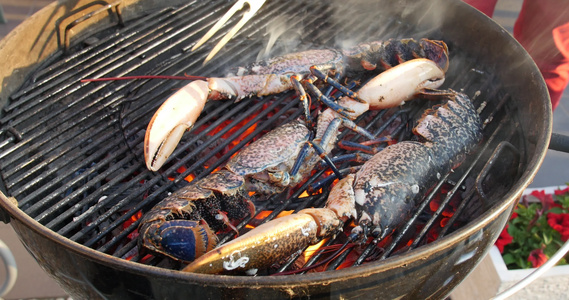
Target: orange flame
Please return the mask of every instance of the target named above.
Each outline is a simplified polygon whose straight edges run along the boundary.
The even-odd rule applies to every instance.
[[[303,254],[305,261],[309,260],[312,255],[321,248],[328,239],[329,238],[326,238],[314,245],[309,246],[304,252]]]
[[[131,224],[135,222],[142,217],[142,211],[139,211],[135,213],[128,219],[123,223],[123,229],[124,229],[128,228]]]
[[[130,217],[131,222],[135,223],[133,222],[135,222],[142,217],[142,211],[138,211],[138,212],[134,214],[134,215]]]
[[[261,211],[261,212],[256,215],[258,216],[255,216],[255,219],[262,220],[272,213],[272,211]]]
[[[295,211],[293,210],[289,210],[287,211],[283,211],[276,216],[275,219],[278,218],[283,217],[289,215],[290,215]]]

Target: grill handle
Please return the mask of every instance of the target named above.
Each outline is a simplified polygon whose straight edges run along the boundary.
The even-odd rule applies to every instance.
[[[542,275],[555,265],[562,258],[569,252],[569,240],[545,263],[523,279],[518,282],[514,285],[497,295],[491,300],[503,300],[510,297],[531,283]],[[552,132],[550,143],[548,149],[569,153],[569,136]]]
[[[56,23],[58,43],[61,48],[63,48],[64,52],[67,52],[70,46],[70,40],[71,38],[69,33],[72,28],[97,15],[103,12],[108,11],[109,15],[113,15],[112,9],[114,6],[116,13],[118,25],[124,25],[119,5],[123,2],[121,0],[110,3],[102,0],[94,1],[90,3],[72,11],[58,19]],[[98,9],[85,14],[78,18],[72,21],[64,28],[63,33],[63,38],[61,31],[60,26],[63,21],[77,14],[87,10],[89,8],[98,5],[103,6]]]
[[[552,133],[550,142],[549,147],[549,149],[569,153],[569,136],[561,134],[556,133]]]

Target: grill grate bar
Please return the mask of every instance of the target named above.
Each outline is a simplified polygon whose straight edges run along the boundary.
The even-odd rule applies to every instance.
[[[134,261],[134,256],[138,253],[137,244],[137,238],[131,239],[121,247],[118,247],[116,251],[112,253],[112,257],[113,256]],[[138,225],[140,221],[137,221],[133,223],[119,235],[117,235],[116,239],[122,238],[122,242],[129,236],[124,234],[134,231]],[[132,253],[132,255],[128,254]]]
[[[18,160],[6,162],[15,164],[16,168],[6,170],[6,176],[15,178],[12,183],[8,183],[9,188],[18,183],[23,179],[30,177],[40,170],[36,170],[32,169],[39,159],[50,155],[54,150],[52,146],[55,139],[62,138],[72,142],[74,138],[81,139],[81,136],[88,132],[76,130],[69,127],[62,131],[47,131],[40,135],[33,137],[26,138],[22,144],[30,143],[29,148],[22,150],[17,157],[23,159],[24,156],[30,156],[25,160]],[[70,116],[68,121],[73,122],[75,121],[84,122],[89,120],[89,125],[98,124],[115,113],[99,109],[94,110],[88,109],[84,109],[85,116],[74,118]],[[16,176],[17,172],[22,175]],[[57,152],[55,155],[61,157]],[[40,150],[40,146],[45,146]],[[73,144],[77,145],[77,141]],[[73,150],[68,148],[68,151]],[[49,125],[45,127],[51,127]]]
[[[140,171],[141,167],[135,164],[128,166],[128,161],[133,158],[129,155],[122,160],[128,167],[124,167],[122,174],[115,177],[106,184],[102,184],[97,190],[90,193],[88,197],[79,197],[81,192],[88,192],[81,190],[74,191],[80,201],[64,212],[59,215],[53,210],[46,212],[45,215],[52,214],[44,218],[48,221],[50,217],[54,218],[45,226],[51,229],[61,228],[57,232],[64,236],[68,236],[72,230],[75,230],[86,218],[90,217],[89,214],[80,214],[79,210],[87,208],[95,210],[104,209],[104,207],[118,199],[125,190],[130,190],[137,186],[137,182],[131,180],[126,183],[122,182],[135,172]],[[120,168],[116,167],[108,170],[104,173],[99,174],[96,179],[103,179]],[[141,180],[147,180],[148,174],[143,174],[137,177]],[[68,222],[69,218],[77,214],[81,215],[74,218],[74,222]],[[61,207],[64,203],[58,203]],[[116,165],[122,161],[118,161]],[[122,188],[119,191],[118,187]]]
[[[56,153],[54,153],[54,147],[47,148],[42,151],[35,154],[26,160],[18,164],[16,169],[6,171],[6,175],[15,178],[6,184],[9,188],[40,171],[57,159],[67,154],[73,154],[73,150],[89,144],[90,139],[100,133],[105,133],[104,129],[108,127],[116,126],[116,120],[107,120],[116,113],[112,111],[101,111],[102,115],[97,112],[90,113],[78,120],[90,126],[83,130],[69,128],[65,131],[58,134],[54,132],[48,134],[43,138],[52,144],[51,139],[60,138],[69,141],[61,143],[66,147],[60,147]],[[41,157],[49,157],[49,160],[33,165]],[[88,150],[90,146],[86,146],[84,150],[80,150],[79,152]],[[116,133],[107,133],[108,136],[116,135]],[[95,128],[94,131],[88,131],[88,128]],[[27,169],[24,173],[19,169]],[[50,175],[48,173],[42,176]],[[101,125],[99,128],[97,125]]]
[[[111,151],[116,151],[116,149],[123,141],[119,138],[110,139],[114,136],[111,134],[105,134],[93,142],[93,144],[64,159],[59,159],[56,161],[48,161],[52,164],[47,172],[31,180],[29,184],[21,188],[20,194],[25,195],[24,193],[31,188],[31,192],[22,198],[20,206],[25,207],[36,197],[50,190],[54,187],[58,185],[58,182],[49,182],[44,184],[36,189],[32,189],[36,185],[40,184],[52,175],[64,178],[73,178],[62,188],[65,190],[75,185],[72,180],[78,181],[82,180],[91,172],[95,172],[98,170],[90,168],[86,173],[82,173],[74,178],[73,174],[78,172],[82,168],[87,168],[94,163],[106,160],[101,158]],[[43,196],[42,201],[37,202],[25,210],[29,215],[35,215],[36,210],[40,210],[51,201],[54,200],[62,193],[56,191],[48,195]],[[77,169],[66,167],[72,162],[76,162],[81,161]],[[95,143],[105,143],[105,141],[111,141],[103,147],[97,148]],[[129,151],[124,149],[118,153],[123,154],[124,151]],[[112,158],[105,159],[110,162]],[[90,151],[95,151],[91,155]]]
[[[81,183],[88,181],[96,183],[104,182],[105,177],[119,170],[130,161],[134,160],[135,155],[127,153],[125,157],[119,160],[109,157],[97,160],[96,158],[100,158],[100,154],[104,154],[104,151],[99,151],[98,155],[93,160],[93,164],[97,162],[97,168],[90,168],[76,177],[73,182],[61,187],[48,196],[46,200],[57,200],[56,196],[68,193],[69,189],[73,189],[73,192],[55,204],[49,203],[46,201],[38,202],[25,211],[30,215],[34,217],[38,222],[42,222],[47,219],[54,219],[50,222],[58,221],[58,218],[68,217],[68,214],[76,212],[80,207],[76,207],[68,213],[59,213],[60,207],[68,205],[81,199],[82,194],[95,187],[102,188],[101,192],[105,192],[105,188],[96,186],[100,184],[87,185]],[[123,162],[123,166],[118,164]],[[125,148],[120,149],[124,151],[126,147]]]
[[[107,210],[102,213],[94,220],[75,232],[69,239],[80,243],[91,236],[88,234],[99,229],[99,227],[103,227],[98,233],[99,237],[90,239],[82,244],[88,247],[90,247],[103,236],[111,233],[116,227],[103,226],[103,223],[118,214],[120,215],[120,211],[125,207],[130,207],[131,204],[136,202],[143,197],[146,192],[147,187],[143,186],[139,186],[136,188],[131,190],[129,194],[123,198],[117,197],[116,192],[111,199],[120,199],[117,203]],[[110,225],[119,221],[122,226],[134,213],[140,211],[143,202],[132,207],[129,214],[123,214]],[[146,176],[142,175],[138,175],[132,179],[144,180]],[[107,203],[99,203],[96,205],[103,205]],[[152,181],[148,179],[147,183],[151,183]],[[164,192],[165,188],[160,191]],[[88,215],[84,215],[85,219]],[[156,178],[154,181],[159,181]]]

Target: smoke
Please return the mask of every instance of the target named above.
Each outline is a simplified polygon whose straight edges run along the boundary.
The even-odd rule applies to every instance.
[[[354,0],[347,2],[334,2],[335,7],[333,19],[337,24],[349,24],[346,29],[336,35],[335,46],[342,48],[351,47],[359,43],[392,38],[432,38],[433,33],[440,29],[445,19],[446,11],[446,6],[437,1],[410,1],[404,0],[388,1]]]
[[[392,38],[432,38],[433,33],[439,30],[445,19],[446,7],[443,1],[379,0],[353,0],[347,1],[308,2],[304,1],[288,1],[292,10],[283,12],[278,16],[269,21],[264,27],[263,47],[257,55],[257,60],[261,60],[278,55],[309,49],[331,47],[345,49],[361,43]]]
[[[259,52],[257,56],[257,61],[266,59],[276,55],[274,49],[281,49],[277,52],[288,53],[296,51],[301,41],[300,38],[301,32],[293,27],[293,23],[290,19],[283,15],[279,15],[268,23],[266,27],[266,32],[269,37],[264,46]]]

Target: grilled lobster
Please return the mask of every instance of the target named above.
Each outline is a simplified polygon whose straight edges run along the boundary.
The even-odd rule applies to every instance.
[[[340,128],[347,124],[349,128],[357,130],[350,121],[328,107],[318,118],[315,134],[301,118],[275,129],[243,149],[227,163],[224,168],[174,193],[159,203],[144,215],[139,226],[139,247],[182,261],[191,261],[209,251],[216,245],[215,232],[227,226],[231,227],[229,219],[238,220],[255,211],[248,197],[250,191],[260,195],[268,195],[281,192],[288,187],[292,187],[305,180],[324,154],[328,154],[334,147]],[[444,80],[444,72],[435,62],[425,59],[416,59],[401,64],[382,73],[365,84],[358,92],[358,97],[366,102],[362,103],[346,96],[339,99],[339,104],[353,108],[350,116],[355,118],[370,109],[378,109],[400,105],[404,101],[425,90],[439,87]]]
[[[313,208],[301,210],[297,213],[270,221],[200,257],[183,269],[188,272],[209,273],[219,273],[236,270],[241,271],[254,270],[265,267],[313,244],[326,237],[332,236],[339,232],[347,221],[354,219],[358,221],[349,238],[355,241],[364,241],[369,234],[378,237],[385,232],[389,232],[404,222],[426,190],[440,177],[458,165],[463,156],[473,149],[482,138],[482,127],[480,119],[471,102],[466,95],[449,90],[440,94],[447,98],[444,103],[426,110],[413,131],[419,137],[419,141],[405,141],[389,146],[375,155],[361,167],[357,173],[346,176],[335,185],[330,193],[325,208]]]

